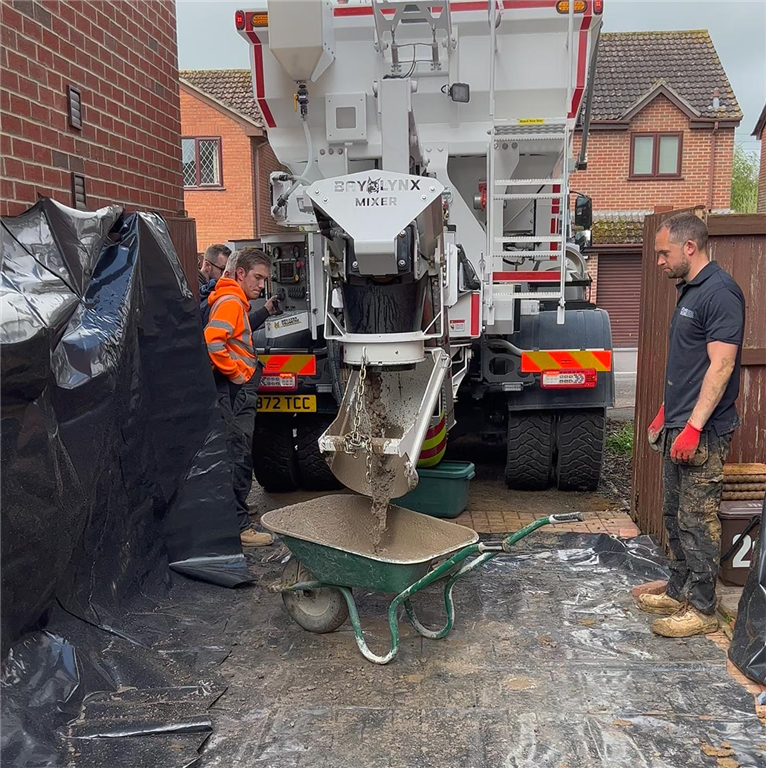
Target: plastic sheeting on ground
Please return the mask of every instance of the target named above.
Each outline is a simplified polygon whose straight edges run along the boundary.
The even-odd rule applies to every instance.
[[[270,768],[377,766],[388,768],[563,768],[764,768],[766,731],[756,715],[752,695],[727,673],[726,653],[706,635],[674,640],[653,635],[649,627],[656,617],[638,611],[630,590],[639,583],[668,577],[663,557],[645,536],[625,542],[605,535],[566,534],[550,527],[537,532],[455,584],[455,626],[443,640],[423,639],[402,616],[399,655],[383,669],[361,657],[348,622],[337,632],[321,635],[306,632],[290,619],[279,596],[268,594],[259,583],[252,591],[258,609],[230,613],[227,634],[238,639],[222,668],[230,687],[215,705],[215,734],[204,748],[204,766],[264,765]],[[359,590],[354,594],[369,647],[378,654],[391,647],[387,611],[391,596]],[[433,630],[444,625],[443,590],[435,586],[414,596],[413,603],[422,623]],[[279,579],[282,564],[259,565],[263,586]],[[226,591],[224,598],[237,598],[237,592]]]
[[[43,715],[37,727],[44,727],[47,706],[65,710],[70,695],[87,693],[81,681],[72,684],[72,660],[78,656],[103,672],[97,643],[80,647],[56,628],[55,616],[74,617],[98,637],[123,642],[129,649],[141,646],[116,629],[132,598],[166,594],[171,569],[199,579],[232,587],[250,580],[241,550],[221,417],[196,305],[163,220],[155,214],[124,214],[117,206],[81,213],[44,198],[21,216],[2,220],[2,246],[0,348],[2,363],[2,654],[27,633],[46,628],[26,637],[9,660],[4,681],[4,748],[13,737],[22,753],[24,739],[35,741],[34,729],[25,731],[20,719],[10,722],[22,730],[9,734],[7,717],[18,693]],[[107,675],[115,690],[131,678],[129,658]],[[154,684],[172,685],[172,679],[159,677]]]
[[[753,551],[750,571],[739,602],[737,618],[729,650],[729,656],[732,661],[745,675],[766,686],[766,497],[761,518],[760,534]]]

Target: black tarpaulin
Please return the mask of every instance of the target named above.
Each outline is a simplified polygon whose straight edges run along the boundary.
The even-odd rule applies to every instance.
[[[766,686],[766,498],[764,498],[761,529],[760,534],[753,551],[750,571],[739,602],[737,616],[729,651],[729,658],[745,675]]]
[[[2,653],[6,661],[3,705],[6,724],[17,694],[43,713],[52,706],[68,714],[66,703],[96,690],[72,673],[74,657],[99,671],[100,685],[108,678],[116,689],[139,678],[131,667],[131,650],[143,645],[121,629],[133,599],[167,595],[171,569],[198,579],[232,587],[250,580],[241,548],[221,417],[196,305],[161,216],[139,213],[125,217],[118,206],[82,213],[45,199],[20,216],[2,220],[2,243],[0,348],[2,369]],[[70,617],[93,630],[80,645],[58,629],[57,617]],[[100,657],[103,638],[126,647],[107,675]],[[15,735],[4,728],[4,748],[13,737],[17,746],[37,736],[17,717]],[[175,685],[173,676],[153,676],[151,687]]]

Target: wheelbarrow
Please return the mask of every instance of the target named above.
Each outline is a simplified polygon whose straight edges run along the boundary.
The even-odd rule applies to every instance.
[[[302,628],[317,634],[335,631],[350,617],[359,651],[371,662],[383,665],[391,662],[399,650],[398,608],[403,605],[410,621],[419,634],[430,639],[442,639],[452,630],[455,614],[452,593],[455,583],[471,571],[510,549],[514,544],[542,526],[583,520],[580,513],[561,513],[540,518],[502,540],[479,542],[477,533],[466,527],[394,506],[389,507],[387,527],[377,546],[373,545],[375,525],[368,498],[350,495],[332,495],[272,511],[262,516],[262,525],[282,538],[292,555],[285,567],[280,581],[270,588],[281,594],[288,613]],[[387,655],[376,655],[367,645],[352,592],[352,588],[395,594],[388,609],[391,644]],[[446,623],[438,630],[428,629],[419,621],[411,602],[412,595],[437,582],[443,582]]]

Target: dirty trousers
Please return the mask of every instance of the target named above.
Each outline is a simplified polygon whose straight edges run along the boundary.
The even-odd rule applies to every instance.
[[[670,458],[671,445],[682,429],[670,429],[664,434],[663,457],[663,486],[664,490],[663,511],[664,522],[669,538],[671,576],[666,589],[668,596],[680,601],[687,601],[704,614],[712,615],[716,608],[715,590],[720,558],[721,526],[718,515],[723,487],[723,467],[731,442],[731,434],[720,436],[711,431],[706,431],[701,435],[699,447],[688,463],[677,463]]]
[[[249,510],[247,499],[251,489],[253,472],[252,459],[252,446],[257,403],[257,389],[260,376],[256,374],[245,385],[236,385],[216,374],[216,382],[218,393],[218,401],[224,417],[227,446],[238,520],[240,530],[246,530],[250,525]]]

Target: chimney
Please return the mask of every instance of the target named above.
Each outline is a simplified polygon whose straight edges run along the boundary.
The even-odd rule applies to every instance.
[[[713,94],[713,101],[712,105],[714,110],[720,110],[720,92],[718,87],[715,87]]]

